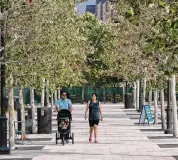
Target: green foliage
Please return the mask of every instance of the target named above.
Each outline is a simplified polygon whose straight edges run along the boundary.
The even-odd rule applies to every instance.
[[[177,33],[178,27],[178,21],[177,17],[178,13],[178,3],[168,3],[165,1],[159,1],[159,5],[162,9],[160,10],[164,11],[164,14],[160,14],[160,12],[157,16],[157,18],[154,18],[154,23],[152,23],[151,27],[153,28],[151,33],[147,38],[146,40],[147,44],[145,48],[145,51],[149,53],[149,54],[157,59],[157,68],[158,72],[157,77],[157,82],[158,86],[162,85],[166,82],[165,80],[165,76],[169,77],[172,73],[176,74],[178,70],[178,64],[177,66],[178,57],[177,59],[178,53],[178,45],[177,47],[178,39],[178,31]]]
[[[85,52],[86,56],[86,63],[88,70],[84,70],[83,72],[85,76],[85,78],[89,84],[94,86],[98,85],[103,86],[108,84],[103,82],[105,81],[107,82],[105,78],[108,74],[110,67],[109,65],[112,64],[108,61],[110,60],[110,56],[114,47],[113,44],[114,36],[110,27],[107,25],[103,23],[94,16],[91,14],[87,13],[83,15],[84,28],[86,28],[81,32],[85,37],[86,35],[87,42],[89,45],[90,49]],[[99,83],[102,82],[104,83]]]
[[[130,54],[125,48],[122,43],[119,47],[122,46],[125,52],[127,51],[121,59],[125,61],[120,62],[126,69],[124,73],[128,76],[126,76],[130,81],[134,81],[141,77],[147,77],[148,83],[154,88],[163,88],[166,81],[169,75],[173,73],[177,73],[177,39],[178,35],[177,28],[178,3],[174,1],[154,0],[146,0],[140,1],[138,0],[134,1],[128,0],[124,1],[120,0],[117,3],[119,18],[119,26],[123,26],[120,24],[125,24],[127,30],[126,32],[123,28],[119,30],[123,36],[122,41],[127,38],[127,48],[132,47],[132,50],[136,50],[136,52],[130,51]],[[124,34],[127,32],[130,36],[128,41],[128,35]],[[135,34],[131,33],[135,30]],[[117,32],[118,27],[115,31]]]
[[[13,74],[15,83],[14,86],[32,87],[37,88],[41,87],[41,81],[43,77],[49,80],[49,86],[51,91],[59,87],[67,85],[80,85],[83,81],[83,77],[80,66],[84,65],[85,56],[84,52],[86,44],[85,39],[79,33],[79,29],[81,28],[82,24],[78,17],[74,11],[74,4],[72,0],[58,0],[52,1],[44,0],[40,2],[36,0],[32,1],[31,7],[20,8],[22,0],[16,3],[16,6],[12,1],[8,2],[12,5],[12,12],[9,12],[8,18],[7,33],[6,37],[7,55],[7,62],[8,76],[11,72]]]
[[[25,87],[33,87],[39,90],[42,88],[41,82],[44,77],[49,81],[49,91],[52,92],[56,89],[65,86],[81,85],[85,83],[95,86],[109,86],[124,80],[130,81],[131,83],[140,78],[147,77],[149,86],[153,88],[162,88],[169,75],[178,71],[178,46],[178,2],[173,2],[169,3],[163,0],[124,0],[118,0],[116,5],[118,9],[118,24],[114,24],[109,21],[104,23],[99,20],[93,15],[87,13],[81,16],[77,15],[74,10],[77,1],[71,0],[42,0],[44,1],[33,0],[29,7],[25,0],[3,0],[0,4],[4,8],[3,12],[4,20],[6,25],[6,47],[7,55],[6,59],[7,67],[7,77],[12,74],[14,81],[14,87],[22,86]]]

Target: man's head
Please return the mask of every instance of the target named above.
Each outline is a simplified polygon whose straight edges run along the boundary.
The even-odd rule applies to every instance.
[[[63,99],[63,100],[67,98],[67,93],[63,91],[61,93],[61,99]]]

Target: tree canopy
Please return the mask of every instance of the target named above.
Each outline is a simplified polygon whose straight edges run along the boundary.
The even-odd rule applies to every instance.
[[[45,78],[49,80],[49,86],[52,91],[59,87],[66,86],[88,84],[94,86],[105,87],[124,80],[132,82],[139,78],[147,77],[148,81],[152,84],[159,86],[164,83],[167,77],[172,73],[177,73],[177,60],[178,48],[177,44],[178,38],[178,3],[173,1],[155,0],[131,1],[133,0],[119,0],[112,4],[117,12],[117,23],[114,23],[112,18],[104,23],[91,14],[87,13],[79,16],[75,11],[75,6],[78,1],[68,0],[42,0],[44,1],[33,0],[30,4],[23,0],[7,0],[0,3],[3,8],[2,16],[4,21],[6,44],[6,50],[7,78],[12,74],[14,79],[14,86],[18,86],[40,88],[42,79]]]

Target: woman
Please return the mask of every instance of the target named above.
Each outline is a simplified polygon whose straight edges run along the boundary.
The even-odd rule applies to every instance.
[[[92,142],[92,138],[93,130],[94,130],[95,143],[98,143],[97,139],[98,131],[98,126],[100,118],[102,122],[103,119],[102,112],[102,107],[100,102],[98,100],[97,102],[97,97],[96,93],[92,93],[92,100],[88,102],[87,107],[86,105],[85,116],[85,121],[87,118],[87,113],[89,108],[89,121],[90,131],[89,142]]]

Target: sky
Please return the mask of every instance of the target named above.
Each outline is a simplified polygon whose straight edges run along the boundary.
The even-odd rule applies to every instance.
[[[95,1],[97,0],[88,0],[87,2],[83,2],[77,5],[78,10],[82,13],[84,13],[86,9],[86,5],[95,5]]]

